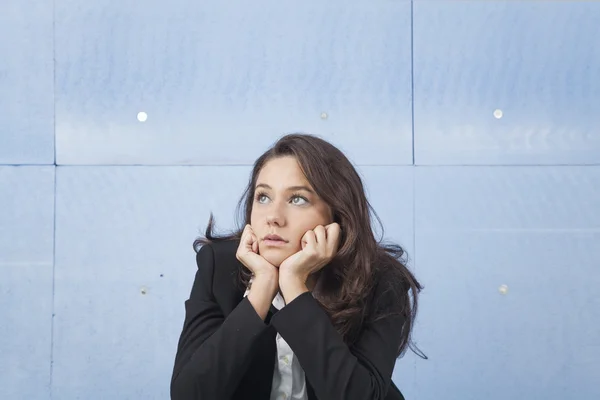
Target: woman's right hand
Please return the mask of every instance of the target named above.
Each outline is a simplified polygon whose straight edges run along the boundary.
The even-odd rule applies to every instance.
[[[264,258],[258,254],[258,240],[250,225],[246,225],[242,234],[236,256],[239,261],[251,271],[253,275],[248,296],[248,299],[257,313],[263,321],[265,320],[272,302],[274,298],[279,290],[279,280],[278,269],[271,264]]]
[[[275,267],[264,258],[258,254],[258,240],[249,224],[244,228],[236,254],[236,258],[252,272],[254,278],[265,276],[273,277],[272,276],[278,277],[278,269]]]

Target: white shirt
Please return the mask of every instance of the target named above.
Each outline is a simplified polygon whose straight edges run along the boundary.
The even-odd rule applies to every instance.
[[[294,354],[292,350],[282,337],[277,333],[276,340],[277,350],[271,393],[270,400],[307,400],[308,398],[306,387],[305,374],[297,358]],[[280,310],[285,306],[285,301],[279,292],[277,294],[272,303],[274,307]],[[249,290],[246,290],[244,297],[248,295]]]

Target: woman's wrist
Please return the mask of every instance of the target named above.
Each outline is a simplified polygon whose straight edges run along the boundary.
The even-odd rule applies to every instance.
[[[263,321],[265,320],[273,300],[279,288],[278,278],[277,274],[262,274],[254,277],[252,281],[248,295],[248,299],[257,313]]]
[[[279,279],[279,287],[281,291],[284,298],[286,304],[288,304],[296,298],[302,294],[309,291],[309,290],[306,284],[306,278],[293,274],[280,274]]]

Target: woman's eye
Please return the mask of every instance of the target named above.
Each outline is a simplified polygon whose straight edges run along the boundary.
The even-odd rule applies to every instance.
[[[259,203],[263,203],[266,202],[267,198],[267,196],[265,195],[259,195],[257,198],[257,199]]]
[[[306,203],[307,201],[307,200],[299,196],[296,196],[292,198],[292,203],[296,205],[302,205]]]

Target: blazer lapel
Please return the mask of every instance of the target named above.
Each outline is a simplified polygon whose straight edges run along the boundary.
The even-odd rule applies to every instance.
[[[251,361],[237,389],[233,398],[238,399],[247,399],[250,393],[252,398],[261,399],[269,399],[272,386],[273,377],[277,354],[276,343],[276,330],[270,326],[257,338],[256,344],[252,350],[252,354],[248,355]],[[226,254],[228,258],[222,259],[219,268],[215,268],[215,275],[213,279],[217,286],[213,290],[217,301],[221,306],[224,315],[228,316],[244,297],[245,290],[241,288],[237,282],[237,274],[242,265],[234,256],[238,241],[229,243],[231,247]],[[272,304],[265,323],[269,324],[270,319],[278,311]]]
[[[257,340],[256,346],[250,356],[252,360],[245,373],[236,392],[235,398],[248,398],[248,394],[251,393],[253,398],[260,399],[269,399],[271,391],[275,364],[276,360],[276,332],[273,327],[269,327],[265,331]]]
[[[313,389],[308,380],[306,380],[308,399],[309,400],[318,400]]]

